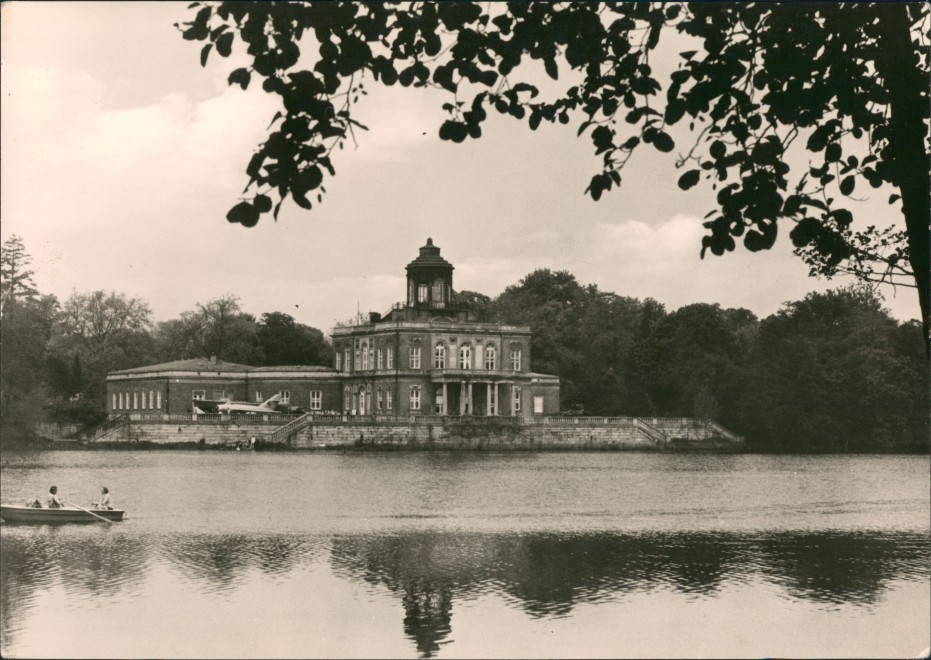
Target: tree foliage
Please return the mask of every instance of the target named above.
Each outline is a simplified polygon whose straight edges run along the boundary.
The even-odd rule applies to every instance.
[[[247,364],[257,364],[260,354],[257,337],[258,326],[253,315],[242,312],[238,296],[227,294],[202,303],[198,303],[195,310],[185,311],[176,319],[159,324],[157,332],[159,346],[158,351],[163,361],[213,356],[222,360]]]
[[[761,321],[747,309],[725,309],[713,304],[690,304],[668,313],[657,301],[629,299],[579,284],[571,274],[538,269],[491,302],[491,319],[530,325],[533,334],[531,360],[534,370],[560,375],[562,407],[592,414],[713,418],[744,436],[758,449],[769,451],[823,451],[927,449],[929,433],[926,405],[928,378],[922,361],[914,358],[921,352],[921,331],[917,323],[898,324],[883,308],[875,290],[867,286],[849,287],[787,303],[781,311]]]
[[[227,219],[251,227],[288,197],[307,210],[323,195],[325,175],[335,175],[331,153],[362,126],[351,112],[368,79],[386,85],[441,88],[450,94],[438,137],[455,142],[480,137],[489,111],[509,115],[535,129],[543,122],[578,123],[578,135],[587,135],[602,163],[586,191],[595,199],[621,184],[621,172],[634,152],[646,145],[665,153],[678,150],[670,128],[681,123],[693,131],[694,142],[678,147],[679,186],[686,190],[704,181],[717,191],[717,207],[706,216],[702,253],[724,254],[741,241],[751,252],[771,248],[781,227],[789,223],[792,242],[814,273],[830,275],[843,271],[868,279],[917,284],[923,319],[928,319],[929,237],[928,121],[929,11],[927,3],[557,3],[297,3],[223,2],[216,6],[194,2],[194,18],[180,27],[184,39],[207,42],[200,52],[203,64],[213,48],[225,58],[241,40],[251,64],[230,73],[229,82],[245,88],[253,82],[281,98],[282,107],[246,168],[248,197],[232,208]],[[845,203],[864,188],[886,186],[896,191],[888,200],[901,210],[907,229],[852,229],[853,213]],[[660,44],[686,45],[667,81],[650,65]],[[544,100],[533,80],[539,64],[553,81],[568,70],[572,82],[552,99]]]
[[[921,332],[915,323],[899,326],[884,310],[872,289],[850,287],[822,294],[810,293],[804,300],[787,303],[781,311],[763,321],[751,354],[751,365],[741,403],[742,425],[760,445],[785,450],[841,450],[926,444],[929,424],[924,404],[927,393],[927,373],[912,356],[921,344]]]
[[[33,278],[35,273],[27,267],[33,262],[31,257],[26,251],[21,237],[13,234],[0,248],[0,304],[5,309],[6,303],[14,301],[20,302],[34,300],[38,294]]]
[[[296,322],[294,318],[287,314],[279,312],[263,313],[258,325],[257,340],[261,350],[261,365],[266,366],[295,365],[331,365],[333,360],[333,349],[320,330]]]
[[[102,409],[104,403],[106,374],[111,371],[129,368],[150,362],[155,351],[151,335],[151,311],[147,303],[140,299],[115,291],[97,290],[85,293],[75,292],[63,303],[56,318],[55,329],[49,345],[49,354],[46,362],[47,376],[51,391],[66,400],[74,398],[95,404]]]

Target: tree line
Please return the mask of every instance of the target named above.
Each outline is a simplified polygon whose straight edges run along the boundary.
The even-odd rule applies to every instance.
[[[776,451],[928,450],[929,422],[925,408],[928,386],[921,325],[917,321],[899,322],[888,315],[877,292],[866,283],[808,295],[762,320],[747,309],[726,309],[717,304],[691,304],[670,312],[657,300],[625,297],[580,283],[567,271],[535,270],[494,299],[472,291],[457,292],[455,301],[470,308],[476,320],[530,325],[533,371],[561,376],[563,409],[568,412],[601,416],[685,416],[711,418],[747,437],[754,449]],[[323,333],[282,312],[264,313],[258,318],[243,311],[236,296],[226,295],[199,304],[174,319],[156,323],[146,302],[117,292],[75,292],[64,302],[36,290],[23,242],[16,235],[4,243],[0,262],[0,419],[5,425],[46,419],[92,423],[105,415],[105,375],[110,371],[163,362],[215,355],[218,359],[258,366],[332,364],[333,348]]]
[[[214,356],[221,360],[259,366],[332,364],[333,350],[321,330],[296,322],[292,316],[282,312],[263,313],[259,318],[242,311],[239,299],[230,293],[198,304],[175,319],[154,323],[151,309],[145,301],[115,291],[74,292],[63,302],[53,295],[43,295],[34,287],[31,260],[20,238],[15,235],[5,242],[0,257],[0,352],[0,418],[5,424],[45,419],[90,423],[105,417],[105,381],[107,372],[176,360]]]
[[[925,407],[928,389],[921,324],[917,321],[901,323],[890,317],[874,287],[862,283],[822,293],[810,293],[802,300],[785,303],[779,311],[761,320],[748,309],[726,309],[717,304],[696,303],[669,312],[657,300],[625,297],[580,283],[568,271],[535,270],[494,299],[472,292],[459,293],[459,301],[469,305],[480,319],[531,325],[533,333],[531,350],[533,371],[560,375],[562,406],[567,412],[612,416],[682,416],[711,418],[742,435],[758,450],[788,451],[928,450],[929,422]]]

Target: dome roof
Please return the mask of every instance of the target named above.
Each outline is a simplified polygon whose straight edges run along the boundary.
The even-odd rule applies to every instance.
[[[407,265],[407,270],[426,268],[447,268],[451,270],[454,268],[450,263],[440,256],[440,248],[433,245],[432,238],[428,238],[426,244],[419,249],[419,256]]]

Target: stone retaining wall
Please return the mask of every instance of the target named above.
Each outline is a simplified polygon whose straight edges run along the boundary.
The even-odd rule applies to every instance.
[[[631,423],[608,423],[599,419],[576,420],[569,418],[543,424],[520,424],[505,419],[500,422],[448,419],[438,423],[424,422],[312,422],[275,444],[279,448],[302,450],[329,449],[488,450],[685,450],[692,449],[739,450],[743,448],[743,441],[717,436],[704,420],[667,420],[663,424],[645,417],[642,421],[665,434],[665,441]],[[90,445],[95,446],[224,446],[247,445],[253,436],[260,445],[267,445],[276,427],[230,424],[131,420]]]

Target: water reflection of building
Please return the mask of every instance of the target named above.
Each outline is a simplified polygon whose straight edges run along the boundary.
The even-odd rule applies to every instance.
[[[400,596],[404,607],[403,630],[424,657],[432,657],[452,635],[451,623],[454,600],[496,590],[533,617],[566,615],[578,604],[625,598],[628,594],[666,589],[693,597],[712,597],[725,583],[764,580],[783,588],[793,599],[871,606],[894,579],[928,580],[931,551],[927,537],[919,534],[861,534],[845,532],[780,533],[770,534],[698,533],[497,534],[417,531],[388,536],[347,535],[333,540],[331,559],[335,572],[354,579],[381,583]]]
[[[528,326],[477,322],[467,307],[454,302],[453,265],[440,255],[440,250],[429,238],[417,257],[407,265],[407,298],[385,314],[370,314],[369,322],[337,327],[333,332],[335,359],[334,367],[290,366],[260,368],[210,359],[190,359],[112,372],[107,376],[107,404],[110,415],[153,412],[191,413],[193,399],[226,399],[261,402],[280,392],[287,404],[313,411],[341,411],[349,414],[524,416],[553,414],[559,411],[559,378],[531,371],[531,332]]]

